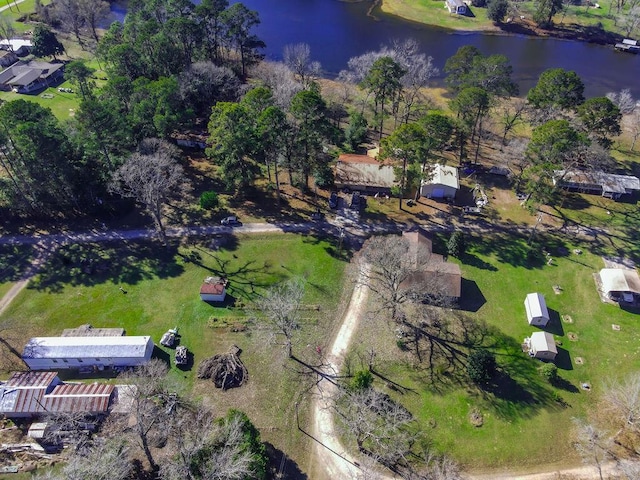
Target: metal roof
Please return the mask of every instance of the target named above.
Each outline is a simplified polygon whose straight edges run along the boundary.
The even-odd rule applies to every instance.
[[[430,180],[424,179],[423,184],[443,185],[458,189],[459,189],[459,182],[458,171],[456,167],[454,167],[438,164],[434,164]]]
[[[19,389],[32,388],[46,388],[53,383],[57,376],[57,372],[41,371],[29,371],[27,372],[15,372],[4,385],[5,388]]]
[[[603,291],[606,293],[613,292],[625,292],[640,294],[640,278],[636,270],[605,268],[606,269],[601,269],[599,274],[602,284]]]
[[[530,343],[532,351],[537,352],[543,352],[547,351],[552,353],[557,354],[557,348],[552,334],[548,332],[533,332],[530,337]]]
[[[24,349],[22,357],[27,359],[32,358],[126,358],[145,357],[147,346],[151,340],[149,336],[124,336],[120,337],[35,337],[30,339]]]

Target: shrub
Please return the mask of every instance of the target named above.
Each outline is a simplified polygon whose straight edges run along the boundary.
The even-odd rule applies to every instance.
[[[496,371],[496,363],[494,355],[489,351],[482,349],[472,351],[468,358],[467,371],[470,378],[473,382],[479,385],[486,384],[492,379]]]
[[[365,390],[371,386],[373,382],[373,376],[369,370],[364,369],[356,372],[351,380],[350,385],[351,389],[357,391]]]
[[[334,177],[333,172],[330,166],[326,164],[324,164],[317,167],[313,173],[314,175],[315,185],[322,188],[328,188],[333,186],[334,182]]]
[[[539,370],[540,375],[544,378],[551,384],[557,383],[558,377],[558,370],[556,365],[551,363],[546,363],[540,367]]]
[[[201,194],[200,199],[200,207],[204,209],[209,210],[213,209],[219,206],[219,201],[218,194],[213,191],[206,191]]]
[[[494,22],[498,23],[502,23],[507,13],[509,5],[507,0],[490,0],[488,4],[488,8],[487,13],[488,18]]]

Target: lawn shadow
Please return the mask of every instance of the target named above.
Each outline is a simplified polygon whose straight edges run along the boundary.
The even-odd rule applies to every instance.
[[[276,478],[284,480],[308,480],[307,474],[302,471],[297,463],[293,460],[284,452],[268,442],[264,442],[265,448],[269,459],[268,468],[270,474],[270,478]]]
[[[569,371],[573,370],[573,366],[569,352],[565,349],[561,347],[557,347],[558,352],[555,358],[554,362],[556,366],[560,369]]]
[[[156,345],[155,344],[154,349],[152,354],[152,358],[156,358],[160,360],[165,363],[170,370],[171,364],[171,354],[163,350]]]
[[[461,279],[461,297],[458,301],[458,309],[469,312],[476,312],[486,303],[486,299],[482,292],[475,281],[464,278]]]
[[[46,264],[42,266],[36,278],[29,284],[29,288],[54,292],[61,292],[66,285],[77,286],[93,286],[109,282],[120,284],[134,285],[142,281],[154,278],[166,279],[176,277],[183,273],[184,267],[177,260],[178,244],[170,244],[165,247],[150,241],[137,242],[101,243],[95,244],[87,243],[64,246],[54,253]]]
[[[553,309],[548,308],[549,315],[550,319],[546,326],[540,328],[545,331],[560,337],[564,336],[564,330],[559,312]]]
[[[498,262],[509,264],[513,266],[520,266],[529,269],[541,269],[547,262],[542,254],[537,248],[530,245],[529,238],[524,235],[512,230],[505,229],[496,231],[494,233],[485,235],[468,234],[468,255],[472,255],[476,253],[487,256],[495,256]],[[496,229],[487,222],[484,226],[490,230]]]
[[[0,247],[0,282],[14,282],[20,280],[28,270],[32,262],[38,255],[37,248],[32,245],[4,245]]]
[[[497,267],[481,259],[475,255],[469,253],[465,253],[462,259],[463,264],[472,266],[479,269],[491,271],[497,271]]]
[[[553,386],[557,387],[556,388],[564,390],[571,393],[579,393],[580,389],[567,380],[563,378],[558,376],[553,382]]]

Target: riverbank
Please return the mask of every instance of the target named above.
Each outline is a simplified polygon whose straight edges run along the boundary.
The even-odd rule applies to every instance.
[[[380,4],[379,9],[382,13],[395,16],[400,18],[432,27],[448,29],[460,32],[479,32],[498,35],[523,35],[535,37],[547,37],[579,41],[604,45],[614,45],[622,40],[623,35],[603,29],[605,16],[604,10],[592,8],[593,15],[588,10],[572,11],[561,18],[560,22],[555,24],[553,29],[549,30],[539,28],[531,18],[530,11],[524,8],[521,16],[508,19],[510,21],[497,25],[487,18],[487,8],[470,7],[470,15],[451,15],[444,7],[444,3],[436,0],[378,0]],[[574,19],[582,20],[584,24],[574,22]]]

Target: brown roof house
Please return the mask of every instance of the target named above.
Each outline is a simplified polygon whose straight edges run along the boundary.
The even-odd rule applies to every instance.
[[[20,61],[11,66],[0,73],[0,88],[4,90],[12,90],[17,93],[27,94],[54,85],[61,80],[63,76],[64,64],[60,63],[53,63],[30,61]]]
[[[392,187],[397,184],[395,176],[394,169],[392,163],[381,162],[367,155],[349,154],[341,154],[338,158],[335,171],[335,184],[338,189],[346,188],[363,192],[380,193],[389,193]]]
[[[432,252],[432,242],[422,229],[409,232],[403,232],[402,238],[409,242],[408,256],[410,264],[414,270],[403,283],[408,286],[415,286],[421,288],[425,300],[434,300],[447,299],[455,301],[461,297],[461,288],[462,278],[460,265],[445,261],[443,256]]]
[[[228,283],[227,279],[216,277],[207,277],[201,286],[200,291],[200,299],[207,302],[224,302],[226,295],[226,287]]]
[[[93,415],[107,414],[116,386],[102,383],[83,384],[79,383],[65,384],[57,377],[57,372],[45,371],[15,372],[8,381],[0,385],[0,413],[9,418],[31,418],[40,416],[46,413],[50,414],[63,413],[85,413]]]

